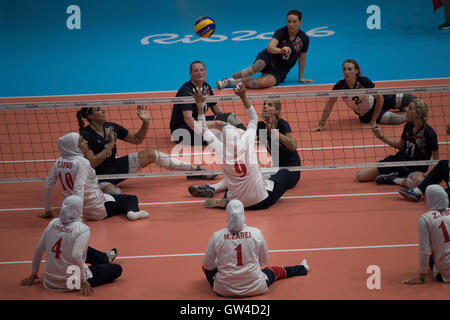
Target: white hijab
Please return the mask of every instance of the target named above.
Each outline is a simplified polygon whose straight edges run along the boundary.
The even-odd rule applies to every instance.
[[[245,226],[245,218],[244,207],[241,201],[236,199],[232,199],[228,204],[226,208],[227,216],[227,228],[230,232],[235,233],[236,233],[242,230]]]
[[[84,156],[82,152],[79,148],[78,146],[80,134],[73,132],[71,132],[59,138],[57,144],[58,150],[61,156],[68,159],[72,159],[79,156],[83,157]]]
[[[440,211],[444,210],[448,208],[448,195],[444,189],[439,185],[429,185],[426,189],[425,193],[426,203],[427,206],[429,210],[435,210]]]
[[[72,195],[65,198],[59,213],[59,218],[62,223],[66,225],[67,224],[77,221],[79,221],[82,215],[83,204],[83,200],[78,196],[74,195]]]

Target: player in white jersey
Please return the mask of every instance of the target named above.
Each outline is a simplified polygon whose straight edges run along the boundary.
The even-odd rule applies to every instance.
[[[203,105],[206,99],[201,90],[197,88],[193,88],[193,95],[197,105],[199,115],[198,120],[202,123],[196,128],[201,128],[204,139],[215,152],[223,168],[227,191],[223,199],[218,199],[212,198],[205,201],[206,207],[211,208],[215,207],[224,208],[229,200],[238,199],[242,202],[247,210],[251,210],[266,209],[275,203],[286,191],[289,187],[290,178],[288,169],[281,169],[278,173],[276,178],[265,179],[261,173],[255,150],[255,145],[258,117],[254,108],[250,103],[246,95],[245,88],[241,82],[234,91],[241,99],[244,105],[250,120],[246,131],[241,137],[236,127],[226,124],[221,128],[222,139],[218,138],[208,129],[203,109]]]
[[[88,246],[90,230],[81,220],[83,202],[80,197],[72,195],[65,198],[58,218],[53,219],[48,225],[41,236],[32,260],[32,274],[21,281],[21,285],[31,285],[37,277],[42,257],[45,252],[46,259],[43,284],[46,289],[56,291],[69,291],[80,290],[82,295],[88,295],[93,293],[92,287],[111,282],[122,274],[122,269],[120,265],[112,263],[117,254],[117,250],[113,249],[106,253],[94,249]],[[79,273],[79,279],[77,273],[77,269]],[[86,263],[90,264],[89,268]]]
[[[434,277],[440,282],[450,282],[450,217],[449,200],[448,195],[444,189],[438,185],[431,185],[426,188],[425,194],[426,202],[429,211],[421,216],[418,222],[419,244],[419,277],[411,279],[405,280],[401,283],[408,284],[421,284],[425,283],[426,275],[429,267],[432,269]]]
[[[261,231],[257,228],[246,226],[245,219],[244,207],[241,201],[235,199],[229,202],[226,209],[227,215],[227,227],[215,232],[210,239],[203,260],[202,268],[209,282],[216,293],[222,296],[242,297],[259,295],[268,291],[271,284],[276,280],[297,276],[306,275],[310,269],[305,258],[299,265],[284,267],[276,266],[272,266],[261,269],[261,267],[267,265],[268,261],[268,252],[267,245]]]
[[[61,156],[55,162],[47,178],[44,190],[44,202],[45,212],[40,214],[41,217],[46,218],[54,217],[51,208],[51,190],[58,180],[61,184],[64,197],[72,195],[76,195],[83,199],[83,218],[90,220],[101,220],[119,214],[126,214],[130,220],[135,220],[148,217],[150,215],[145,211],[139,210],[137,197],[133,195],[112,195],[104,194],[100,189],[95,171],[91,166],[89,161],[83,156],[83,152],[87,149],[87,143],[80,134],[72,132],[63,136],[58,139],[58,150]]]

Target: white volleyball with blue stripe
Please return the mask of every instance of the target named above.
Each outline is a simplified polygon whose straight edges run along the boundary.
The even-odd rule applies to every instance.
[[[203,38],[207,38],[213,35],[216,26],[214,20],[209,17],[206,16],[202,16],[195,20],[194,25],[194,29],[197,35]]]

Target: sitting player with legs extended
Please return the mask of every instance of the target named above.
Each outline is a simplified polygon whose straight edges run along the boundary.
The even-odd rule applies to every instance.
[[[244,297],[260,295],[268,291],[270,286],[274,281],[287,278],[306,275],[310,270],[305,258],[299,265],[280,267],[282,266],[271,266],[263,268],[268,262],[268,248],[262,233],[258,228],[250,227],[245,224],[245,216],[244,207],[241,201],[235,199],[229,202],[226,209],[227,217],[227,226],[213,234],[208,244],[203,260],[202,268],[208,281],[215,292],[219,295],[229,297]]]
[[[210,198],[205,201],[205,206],[209,208],[225,208],[228,200],[238,199],[242,201],[247,210],[252,210],[265,209],[271,206],[284,194],[291,184],[291,175],[287,169],[282,169],[278,172],[276,180],[266,179],[262,176],[257,158],[254,143],[255,145],[258,117],[254,108],[250,103],[245,93],[245,86],[238,84],[234,91],[241,99],[244,105],[250,120],[246,131],[241,137],[237,128],[228,124],[224,125],[221,129],[221,139],[217,138],[208,128],[203,111],[203,105],[206,99],[199,88],[195,88],[193,94],[198,108],[200,125],[196,127],[201,129],[205,140],[214,150],[223,169],[227,191],[223,199]]]
[[[433,128],[427,122],[428,107],[424,101],[416,97],[410,102],[407,113],[408,121],[405,125],[400,139],[396,141],[383,135],[378,127],[372,129],[376,137],[385,143],[399,150],[395,155],[391,155],[380,161],[381,162],[415,161],[430,160],[432,155],[434,160],[438,160],[439,156],[437,136]],[[414,188],[422,182],[428,169],[428,165],[417,165],[413,166],[403,166],[389,167],[367,168],[362,169],[357,172],[357,177],[358,181],[362,182],[375,180],[376,184],[395,184],[404,186],[410,188]]]
[[[45,289],[56,291],[81,291],[81,295],[89,295],[93,293],[92,288],[107,283],[112,282],[122,274],[122,266],[112,263],[117,255],[117,249],[113,249],[105,253],[94,249],[88,246],[90,235],[90,228],[81,221],[83,201],[80,197],[73,195],[64,199],[58,218],[51,220],[42,235],[38,243],[32,262],[32,271],[31,275],[21,281],[21,285],[31,285],[38,276],[38,272],[43,254],[45,253],[46,259],[43,284]],[[79,271],[80,279],[70,279],[69,278],[75,270]],[[77,288],[77,280],[80,286]],[[70,287],[68,283],[72,284]]]
[[[309,46],[309,38],[307,34],[300,29],[302,22],[302,13],[297,10],[291,10],[287,13],[286,26],[278,29],[274,33],[266,48],[261,52],[259,52],[254,63],[247,68],[233,74],[231,78],[224,78],[216,83],[218,89],[222,89],[242,81],[246,87],[251,89],[266,88],[274,86],[283,82],[289,72],[295,65],[298,60],[298,81],[302,83],[309,83],[314,81],[303,77],[306,63],[306,57]],[[263,74],[258,78],[249,78],[260,71]]]
[[[201,136],[197,135],[194,130],[194,126],[198,118],[197,107],[195,103],[188,103],[186,104],[174,104],[171,115],[170,126],[172,140],[185,145],[200,145],[204,142]],[[214,93],[211,87],[206,81],[206,69],[204,63],[200,61],[195,61],[190,64],[189,74],[191,79],[184,83],[182,87],[176,92],[176,97],[190,97],[194,87],[201,88],[204,95],[209,95],[213,97]],[[215,102],[209,102],[204,104],[204,112],[211,110],[214,115],[206,116],[209,125],[209,121],[217,120],[226,122],[242,129],[246,129],[237,115],[233,113],[225,113],[221,107]]]
[[[272,158],[272,166],[283,167],[296,166],[300,166],[301,162],[297,150],[297,141],[293,134],[289,123],[280,116],[282,106],[279,100],[266,100],[263,105],[262,114],[262,121],[258,121],[257,139],[263,142],[266,146],[268,152],[273,155],[272,150],[276,150],[278,157]],[[215,184],[207,184],[198,186],[192,185],[188,187],[189,193],[197,197],[212,197],[217,193],[226,190],[226,184],[224,179]],[[300,179],[300,171],[289,171],[288,174],[282,172],[281,174],[284,179],[286,174],[290,176],[288,185],[288,189],[292,188],[297,184]],[[276,172],[270,179],[276,181],[279,179]],[[242,135],[245,131],[238,131]],[[272,141],[272,136],[275,139]],[[263,134],[266,136],[259,136]]]
[[[428,173],[423,181],[416,187],[412,189],[405,189],[399,190],[400,195],[404,196],[407,199],[416,202],[420,201],[420,200],[425,193],[426,188],[430,185],[435,184],[439,184],[444,181],[447,186],[446,191],[450,196],[449,182],[450,170],[450,160],[440,160],[434,168]],[[450,135],[450,123],[447,126],[447,135]]]
[[[75,132],[64,135],[58,139],[58,150],[61,156],[55,162],[47,178],[44,190],[44,202],[45,212],[38,215],[43,218],[53,218],[53,213],[51,209],[51,190],[58,180],[61,184],[63,194],[65,198],[72,195],[76,195],[83,199],[83,218],[87,220],[100,220],[120,214],[126,215],[128,219],[133,220],[141,219],[149,217],[148,212],[139,210],[138,201],[136,195],[117,194],[111,195],[105,194],[100,190],[95,170],[91,167],[90,163],[82,154],[88,150],[87,142],[81,135]]]
[[[429,211],[420,217],[418,223],[419,245],[419,277],[405,280],[401,283],[408,284],[423,284],[426,280],[426,276],[428,272],[428,268],[431,268],[433,275],[438,282],[450,282],[450,218],[449,199],[447,194],[441,186],[437,185],[431,185],[426,188],[425,194],[426,196],[426,204]]]
[[[80,134],[88,143],[89,150],[85,153],[85,157],[90,161],[91,165],[96,171],[97,175],[110,174],[122,174],[135,173],[153,163],[155,163],[164,168],[170,170],[190,171],[203,170],[200,166],[193,165],[172,157],[160,151],[148,148],[138,152],[116,158],[117,151],[116,144],[116,140],[119,139],[131,144],[138,145],[144,141],[148,130],[150,117],[146,108],[142,106],[137,106],[137,114],[142,122],[141,128],[135,133],[130,132],[119,124],[106,121],[104,110],[100,107],[85,107],[76,112],[80,130]],[[116,185],[126,179],[101,179],[99,182],[100,187],[104,193],[113,194],[120,194],[121,190]],[[193,175],[186,178],[191,179],[203,179],[210,180],[216,176]],[[87,119],[89,125],[85,126],[83,118]]]
[[[365,95],[343,96],[342,99],[358,116],[362,123],[370,123],[370,127],[375,127],[377,123],[394,125],[404,123],[407,117],[403,114],[393,112],[390,110],[406,111],[410,101],[415,97],[409,94],[402,94],[373,95]],[[358,63],[352,59],[347,59],[342,65],[342,70],[344,78],[339,81],[334,85],[333,90],[344,90],[355,89],[374,88],[375,84],[371,80],[366,77],[361,75],[361,71]],[[331,113],[338,97],[330,97],[327,101],[319,122],[319,126],[311,130],[313,131],[323,131],[327,120]]]

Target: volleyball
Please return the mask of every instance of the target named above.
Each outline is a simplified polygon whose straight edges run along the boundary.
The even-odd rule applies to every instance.
[[[211,18],[206,16],[202,16],[202,17],[197,18],[194,23],[194,30],[198,36],[202,37],[203,38],[207,38],[214,34],[215,28],[215,23]]]

